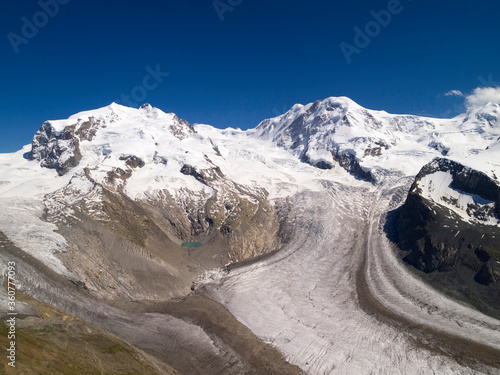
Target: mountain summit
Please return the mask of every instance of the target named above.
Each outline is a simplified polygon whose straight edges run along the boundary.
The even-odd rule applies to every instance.
[[[297,104],[284,114],[261,122],[256,129],[248,131],[251,135],[270,142],[290,152],[304,162],[323,169],[331,169],[337,164],[354,174],[365,179],[373,179],[378,170],[387,170],[400,171],[411,175],[417,172],[413,167],[413,162],[421,163],[422,158],[430,160],[437,152],[443,156],[465,158],[479,153],[490,145],[500,136],[500,124],[498,118],[498,104],[489,103],[481,107],[472,108],[463,114],[452,119],[439,119],[409,115],[395,115],[382,111],[368,110],[346,97],[333,97],[305,105]],[[408,159],[401,164],[402,157]]]
[[[452,119],[438,119],[409,115],[395,115],[382,111],[367,110],[347,97],[332,97],[305,105],[297,104],[284,114],[261,122],[256,128],[244,132],[248,137],[271,143],[289,152],[301,161],[322,169],[331,169],[338,165],[355,175],[372,181],[380,170],[397,170],[407,174],[417,174],[412,162],[427,153],[429,162],[433,156],[457,157],[461,159],[476,155],[490,146],[500,137],[499,105],[494,103],[472,108]],[[98,110],[82,112],[72,116],[68,120],[46,121],[33,139],[30,159],[40,162],[42,166],[56,169],[61,175],[78,165],[83,157],[81,147],[86,148],[85,155],[96,162],[98,154],[110,155],[114,149],[119,152],[132,152],[135,148],[145,159],[151,159],[156,155],[170,152],[161,150],[165,146],[187,139],[196,133],[195,128],[172,113],[168,114],[146,103],[138,109],[129,108],[114,103]],[[409,159],[403,166],[400,162],[401,156]],[[81,146],[82,142],[92,146]],[[199,140],[204,137],[200,133]]]

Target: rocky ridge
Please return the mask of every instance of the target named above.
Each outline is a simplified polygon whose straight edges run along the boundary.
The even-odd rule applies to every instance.
[[[415,268],[424,272],[433,281],[444,286],[453,292],[458,292],[461,297],[474,305],[482,311],[498,316],[500,309],[500,224],[500,185],[492,178],[483,173],[448,159],[438,158],[423,167],[416,177],[404,204],[397,212],[396,217],[399,244],[404,252],[404,260]]]

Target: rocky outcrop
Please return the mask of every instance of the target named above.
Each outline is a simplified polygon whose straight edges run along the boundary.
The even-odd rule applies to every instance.
[[[185,175],[189,175],[194,177],[197,180],[203,184],[208,186],[204,176],[196,170],[193,166],[186,164],[181,168],[180,172]]]
[[[70,169],[78,165],[82,157],[80,150],[80,141],[75,135],[75,126],[68,126],[61,132],[57,132],[49,122],[45,122],[35,135],[32,144],[32,149],[29,155],[29,159],[40,161],[40,166],[55,169],[59,175],[63,175]]]
[[[326,161],[323,160],[319,161],[315,161],[311,160],[309,156],[305,153],[301,158],[300,160],[304,163],[311,165],[317,168],[325,170],[329,170],[333,168],[334,167],[333,163]]]
[[[205,238],[218,238],[225,243],[227,253],[232,261],[237,261],[254,257],[276,250],[281,244],[278,233],[279,227],[279,220],[273,207],[267,200],[265,191],[252,191],[227,179],[218,167],[200,170],[190,165],[183,165],[181,173],[191,176],[203,184],[211,188],[213,192],[210,196],[195,196],[191,195],[192,199],[186,200],[181,204],[166,191],[162,192],[160,199],[161,206],[170,208],[166,210],[159,210],[152,207],[155,203],[148,204],[149,208],[160,221],[167,223],[170,232],[177,237],[186,240]]]
[[[140,158],[134,155],[124,155],[119,157],[119,160],[125,161],[126,165],[132,168],[142,168],[145,166],[145,162]]]
[[[29,159],[39,161],[42,167],[56,169],[59,175],[63,175],[70,169],[78,166],[82,157],[80,149],[80,143],[84,141],[92,141],[100,127],[105,129],[106,125],[103,119],[90,116],[87,120],[77,119],[73,125],[66,126],[62,131],[56,131],[51,122],[45,122],[35,135],[32,141],[32,149],[29,155]],[[112,115],[109,121],[113,121]]]
[[[334,162],[338,162],[339,166],[346,170],[350,174],[357,178],[368,181],[374,181],[372,174],[368,171],[362,168],[359,161],[356,156],[347,152],[342,153],[338,153],[338,151],[334,150],[331,152],[332,156],[332,163],[324,160],[316,161],[312,160],[306,153],[302,156],[301,161],[308,164],[320,169],[327,170],[334,168]]]
[[[246,212],[240,212],[240,218],[235,218],[240,220],[241,224],[235,226],[236,221],[227,225],[230,230],[230,260],[236,262],[260,256],[278,249],[282,243],[282,239],[278,233],[280,227],[275,208],[266,201],[261,199],[257,207],[251,207],[251,210]],[[236,228],[231,230],[232,225]]]
[[[425,176],[437,172],[450,172],[453,177],[450,187],[456,190],[471,194],[477,195],[489,201],[495,202],[495,213],[500,219],[500,185],[484,173],[465,166],[461,164],[445,158],[436,158],[430,163],[424,166],[416,177],[413,185],[411,191],[418,189],[418,181]]]
[[[173,135],[177,137],[178,139],[182,140],[189,137],[191,135],[196,133],[196,131],[192,125],[187,121],[178,117],[178,116],[174,115],[173,120],[173,124],[170,125],[169,129]]]
[[[102,127],[107,127],[102,119],[97,119],[91,115],[87,121],[83,121],[79,120],[76,132],[76,134],[80,139],[82,141],[86,140],[87,141],[92,141],[92,140],[96,134],[98,129]]]
[[[111,185],[114,185],[117,180],[125,181],[132,176],[132,172],[129,168],[125,170],[121,168],[113,168],[112,170],[107,172],[107,177],[106,182]]]
[[[368,181],[373,181],[374,179],[372,175],[369,171],[364,170],[360,165],[359,160],[353,155],[349,153],[344,153],[339,155],[337,152],[333,151],[332,153],[333,157],[339,164],[344,169],[351,174],[356,177]]]
[[[445,207],[425,196],[419,183],[425,177],[438,172],[449,172],[453,178],[450,188],[495,202],[495,208],[490,212],[482,212],[488,217],[497,215],[500,201],[500,187],[484,173],[472,169],[450,160],[439,158],[424,166],[416,177],[403,206],[395,212],[393,224],[396,230],[395,239],[402,251],[402,256],[405,262],[426,274],[426,277],[449,291],[457,292],[468,302],[473,304],[482,311],[500,317],[500,225],[487,225],[479,221],[467,220]],[[478,212],[469,207],[467,213]]]

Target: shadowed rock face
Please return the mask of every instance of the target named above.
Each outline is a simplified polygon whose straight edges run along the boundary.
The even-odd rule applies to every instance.
[[[338,162],[339,166],[355,177],[364,180],[371,182],[374,181],[372,174],[368,171],[365,171],[360,165],[360,163],[356,156],[349,153],[342,153],[340,154],[335,150],[331,152],[332,156],[332,162],[334,161]],[[301,159],[302,162],[309,164],[317,168],[325,170],[330,170],[335,166],[331,163],[326,161],[313,162],[305,152]],[[370,154],[370,150],[367,150],[367,154]]]
[[[487,200],[495,202],[495,214],[500,218],[500,186],[492,179],[485,174],[448,159],[440,158],[436,158],[435,160],[423,167],[415,179],[412,189],[415,187],[420,179],[425,176],[439,171],[442,172],[450,172],[453,177],[450,187],[456,190],[462,191],[466,193],[478,195]]]
[[[346,153],[339,155],[333,151],[332,153],[334,160],[338,161],[339,165],[352,175],[358,178],[368,181],[374,181],[373,177],[369,171],[366,171],[360,166],[359,161],[353,154]]]
[[[423,196],[418,183],[421,179],[436,172],[450,172],[453,178],[451,188],[495,202],[495,209],[485,215],[498,216],[500,187],[485,174],[447,159],[436,159],[423,167],[416,177],[405,202],[395,215],[397,235],[396,239],[400,247],[404,251],[403,258],[408,264],[425,273],[426,277],[453,293],[458,292],[461,296],[484,312],[500,316],[500,229],[499,225],[488,225],[464,220],[457,215],[451,215],[449,209]]]
[[[185,164],[181,169],[180,172],[185,175],[189,175],[194,177],[197,180],[203,184],[208,186],[208,185],[203,175],[196,171],[196,170],[193,166]]]

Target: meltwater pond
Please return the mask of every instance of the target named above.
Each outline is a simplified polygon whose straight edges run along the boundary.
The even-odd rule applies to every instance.
[[[187,247],[194,248],[201,247],[203,244],[199,242],[183,242],[182,245],[182,247]]]

